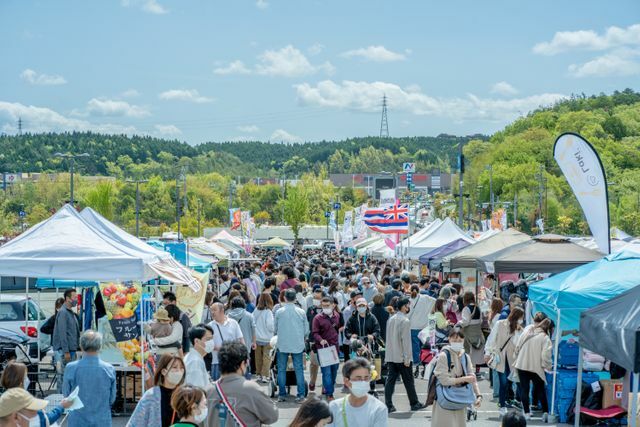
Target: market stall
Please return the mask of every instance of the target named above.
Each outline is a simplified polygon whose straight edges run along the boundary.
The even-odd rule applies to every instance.
[[[431,227],[429,231],[418,238],[412,236],[404,240],[396,249],[399,256],[405,259],[418,259],[421,255],[446,245],[456,240],[461,239],[471,244],[475,241],[462,230],[449,218],[445,218],[441,223]]]
[[[457,239],[439,248],[437,248],[420,256],[419,259],[420,264],[426,265],[430,269],[438,268],[441,264],[438,260],[442,259],[442,258],[463,248],[466,248],[472,244],[464,239]]]
[[[291,247],[291,244],[290,244],[281,238],[279,237],[275,237],[263,242],[258,244],[261,248],[282,249]]]

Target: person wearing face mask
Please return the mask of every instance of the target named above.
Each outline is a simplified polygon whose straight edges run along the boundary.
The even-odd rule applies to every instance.
[[[207,425],[211,427],[223,425],[230,427],[234,427],[242,425],[249,426],[272,425],[278,420],[278,409],[272,400],[265,394],[257,383],[245,379],[245,375],[248,368],[248,354],[247,347],[239,342],[225,342],[219,352],[219,361],[221,376],[215,385],[215,389],[208,400],[209,414]]]
[[[60,366],[58,366],[58,392],[61,393],[62,376],[68,363],[76,359],[76,353],[79,348],[80,324],[77,316],[74,310],[77,305],[77,294],[75,289],[66,289],[63,295],[64,299],[64,303],[62,307],[58,312],[56,316],[55,325],[51,339],[52,348],[57,354],[57,359],[61,361]]]
[[[6,390],[14,388],[22,388],[28,391],[30,384],[27,372],[27,366],[20,362],[10,361],[5,367],[0,378],[0,385]],[[63,415],[65,409],[71,406],[73,401],[64,399],[61,404],[56,406],[50,411],[45,413],[43,410],[39,410],[37,416],[33,420],[29,422],[29,425],[45,427],[54,423]]]
[[[374,296],[378,294],[378,290],[376,286],[372,284],[370,278],[364,275],[361,280],[363,296],[368,303],[372,302]]]
[[[498,372],[499,388],[499,407],[500,415],[503,416],[508,412],[507,401],[508,390],[511,388],[511,383],[508,379],[515,362],[515,349],[522,330],[522,324],[524,317],[524,312],[520,307],[515,307],[510,313],[507,319],[497,321],[497,322],[487,338],[487,342],[485,348],[485,361],[488,362],[497,357],[498,362],[495,366],[494,370]]]
[[[433,371],[438,383],[445,387],[466,384],[471,384],[476,397],[475,406],[479,407],[482,400],[482,396],[479,389],[471,360],[469,356],[465,354],[464,347],[464,333],[458,328],[453,328],[449,334],[449,345],[444,347],[439,354]],[[467,409],[465,408],[454,410],[445,409],[439,406],[437,399],[433,406],[433,413],[431,421],[431,425],[437,427],[461,427],[466,426],[466,417]]]
[[[312,330],[313,326],[313,321],[316,316],[322,313],[322,306],[321,306],[324,295],[321,285],[314,285],[312,294],[312,298],[309,302],[306,314],[309,325],[309,329]],[[315,351],[314,338],[313,334],[309,334],[308,340],[308,344],[310,367],[310,372],[309,391],[314,391],[316,384],[319,367],[319,362]]]
[[[0,397],[0,426],[15,427],[27,427],[31,425],[39,425],[38,413],[45,409],[48,403],[46,400],[37,399],[30,394],[25,390],[21,388],[13,388],[4,392]]]
[[[274,335],[274,328],[273,301],[270,294],[266,293],[262,293],[259,298],[257,308],[252,314],[255,324],[256,339],[255,360],[255,365],[258,382],[264,383],[268,382],[270,374],[269,373],[271,362],[271,358],[270,353],[271,349],[270,342]]]
[[[184,363],[181,357],[177,355],[162,354],[157,364],[154,376],[154,386],[146,391],[138,403],[131,417],[125,427],[149,427],[153,426],[164,427],[169,427],[172,423],[176,421],[176,416],[171,405],[172,396],[175,390],[183,384],[185,376],[185,368]]]
[[[178,388],[173,394],[171,400],[171,406],[175,413],[176,417],[179,421],[171,425],[171,427],[178,427],[199,426],[207,419],[208,413],[207,401],[205,394],[201,389],[189,385],[185,385]]]
[[[313,320],[311,329],[314,343],[314,350],[316,354],[320,348],[334,346],[338,352],[339,336],[339,331],[343,324],[343,319],[335,310],[333,300],[329,297],[324,297],[321,302],[322,313],[318,314]],[[334,400],[334,393],[335,383],[338,371],[339,363],[329,366],[321,367],[323,389],[328,401]]]
[[[204,360],[205,356],[213,351],[215,343],[213,339],[214,330],[209,326],[201,323],[189,329],[188,334],[191,345],[191,350],[184,356],[185,372],[185,379],[184,383],[192,386],[199,387],[207,392],[212,388],[206,368]]]
[[[356,310],[348,319],[345,329],[345,337],[348,339],[361,339],[373,346],[375,343],[376,339],[380,337],[380,326],[375,316],[371,315],[367,301],[361,297],[356,300]]]
[[[413,412],[422,409],[426,406],[420,403],[415,389],[414,378],[412,374],[412,350],[410,321],[408,317],[410,310],[410,299],[403,297],[398,300],[396,307],[396,313],[388,319],[387,330],[386,353],[385,358],[387,365],[388,372],[385,384],[385,402],[389,412],[390,413],[397,411],[393,404],[392,398],[395,388],[397,378],[401,376]]]
[[[350,392],[347,396],[333,401],[329,405],[333,420],[328,426],[333,427],[388,427],[388,416],[387,409],[381,401],[369,394],[369,384],[371,380],[371,363],[362,357],[348,360],[344,365],[342,371],[344,381]]]
[[[99,355],[102,345],[102,335],[98,332],[91,330],[86,330],[80,338],[80,346],[83,352],[82,359],[69,363],[66,368],[64,375],[62,390],[64,397],[69,396],[75,388],[79,387],[78,398],[83,402],[84,407],[71,412],[68,417],[68,427],[86,427],[111,426],[111,406],[114,402],[116,397],[116,376],[114,367],[100,359]]]

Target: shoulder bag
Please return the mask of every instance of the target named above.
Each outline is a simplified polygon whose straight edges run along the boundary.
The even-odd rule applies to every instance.
[[[454,411],[464,409],[473,404],[474,404],[476,398],[471,384],[468,383],[459,385],[443,386],[438,380],[436,387],[436,400],[438,404],[442,409]],[[467,355],[463,354],[460,361],[463,371],[463,375],[466,376],[467,372],[466,359]],[[445,350],[450,373],[453,367],[452,362],[451,355],[449,351]]]
[[[225,408],[220,408],[220,412],[225,412],[224,414],[220,413],[219,416],[222,418],[226,418],[226,414],[229,413],[235,421],[240,427],[245,427],[247,426],[242,420],[237,413],[234,408],[230,403],[226,395],[222,389],[218,380],[214,383],[217,392],[220,398],[222,405]]]

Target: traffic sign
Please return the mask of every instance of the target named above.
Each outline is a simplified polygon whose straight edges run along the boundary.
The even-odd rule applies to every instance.
[[[329,218],[331,216],[331,212],[329,211],[325,211],[325,215],[324,213],[325,218]]]
[[[406,162],[404,163],[403,164],[403,172],[408,173],[415,173],[415,163],[412,163]]]
[[[22,211],[19,212],[19,217],[22,218],[26,217],[26,212]]]
[[[341,209],[341,204],[340,202],[335,202],[337,203],[334,203],[333,207],[336,211],[337,210]]]

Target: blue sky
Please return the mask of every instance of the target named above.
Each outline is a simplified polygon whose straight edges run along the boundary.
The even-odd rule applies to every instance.
[[[539,0],[534,2],[496,1],[412,1],[152,0],[50,1],[2,0],[0,6],[0,132],[16,134],[18,117],[23,118],[25,131],[91,130],[100,132],[135,133],[184,140],[190,143],[255,139],[276,142],[318,141],[379,134],[381,95],[389,96],[389,129],[391,136],[492,133],[519,115],[573,93],[590,94],[637,87],[640,80],[640,2],[633,0],[616,2]]]

